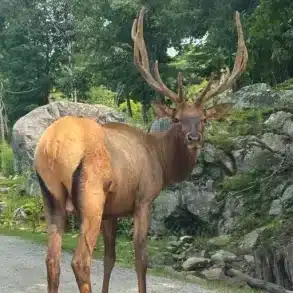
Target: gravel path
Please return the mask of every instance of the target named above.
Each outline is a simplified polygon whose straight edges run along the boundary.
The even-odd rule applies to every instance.
[[[0,293],[47,293],[45,263],[45,246],[33,243],[14,237],[0,235]],[[185,283],[166,278],[152,276],[148,275],[147,279],[148,283],[148,293],[208,293],[208,291],[202,289],[196,284]],[[137,293],[136,275],[134,270],[122,268],[115,266],[112,276],[109,293]],[[69,293],[78,292],[73,273],[70,266],[72,255],[64,251],[62,257],[60,293]],[[92,270],[92,276],[93,292],[101,293],[103,267],[101,261],[94,260]]]

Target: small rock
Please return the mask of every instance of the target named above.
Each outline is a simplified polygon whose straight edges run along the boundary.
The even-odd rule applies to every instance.
[[[185,242],[189,243],[192,242],[193,238],[192,236],[186,236],[188,235],[180,237],[180,242],[184,243]]]
[[[276,199],[272,201],[271,206],[269,211],[269,215],[278,216],[280,216],[282,213],[282,204],[280,199]]]
[[[165,249],[168,251],[172,253],[176,252],[177,251],[177,247],[171,246],[169,246]]]
[[[250,255],[244,255],[244,258],[246,262],[250,263],[254,263],[254,256]]]
[[[9,192],[10,188],[8,187],[0,187],[0,193],[7,194]]]
[[[18,208],[14,211],[13,216],[14,219],[18,221],[25,221],[27,219],[27,215],[25,211],[21,206],[20,208]]]
[[[185,258],[185,252],[184,252],[180,254],[172,254],[172,258],[176,261],[181,260]]]
[[[231,240],[231,236],[227,234],[228,235],[221,235],[217,237],[212,238],[208,240],[208,244],[218,247],[225,247]]]
[[[228,279],[228,277],[226,281],[232,285],[240,288],[246,286],[247,284],[247,282],[240,277],[238,276],[231,278]]]
[[[281,198],[281,202],[283,203],[291,199],[292,199],[293,195],[293,185],[289,185],[284,192]]]
[[[226,278],[224,273],[222,269],[220,268],[209,268],[211,269],[203,270],[200,274],[208,280],[225,280]]]
[[[196,257],[190,257],[192,258],[188,258],[182,265],[182,268],[186,271],[188,271],[203,268],[211,263],[211,260],[206,258]]]
[[[184,275],[180,272],[176,271],[173,267],[169,266],[165,266],[164,269],[164,271],[172,275],[177,276],[181,276]]]
[[[211,257],[210,256],[208,252],[209,251],[203,250],[200,252],[200,257],[207,258]]]
[[[260,235],[259,236],[259,231],[255,230],[245,235],[239,247],[241,251],[252,251],[252,250],[255,246],[256,245]]]
[[[171,241],[170,240],[169,245],[173,247],[178,247],[179,246],[177,241]]]
[[[7,206],[8,205],[4,202],[0,202],[0,213],[3,213],[5,210]]]
[[[215,253],[215,254],[211,256],[211,260],[217,263],[227,262],[231,262],[233,261],[237,258],[235,254],[224,250],[220,250]]]

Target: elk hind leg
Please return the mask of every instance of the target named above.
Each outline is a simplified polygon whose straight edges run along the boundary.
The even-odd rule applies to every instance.
[[[105,194],[103,188],[103,183],[96,179],[99,177],[93,169],[90,164],[85,168],[80,168],[78,176],[74,177],[73,184],[72,195],[76,200],[78,213],[79,213],[81,221],[80,233],[78,238],[77,245],[72,260],[72,267],[80,293],[92,293],[90,275],[92,259],[92,255],[100,230],[105,198]]]
[[[102,293],[108,293],[109,287],[109,283],[112,271],[113,268],[116,260],[116,255],[115,246],[116,242],[117,222],[117,218],[110,218],[112,219],[103,220],[103,228],[104,250],[104,273],[103,284]]]
[[[135,264],[138,281],[138,285],[139,293],[146,293],[146,276],[148,260],[147,249],[147,236],[149,224],[149,208],[150,210],[149,204],[138,204],[135,211],[134,216],[134,238],[135,260]]]
[[[45,216],[48,228],[48,241],[46,261],[47,275],[48,293],[58,293],[58,291],[60,280],[60,258],[61,252],[62,238],[64,231],[64,227],[66,219],[65,204],[66,191],[62,185],[57,183],[49,185],[53,192],[53,193],[50,192],[42,178],[37,174],[38,179],[43,197]]]

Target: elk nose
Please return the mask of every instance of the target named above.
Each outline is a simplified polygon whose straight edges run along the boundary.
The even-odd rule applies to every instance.
[[[192,134],[190,131],[186,136],[188,141],[190,142],[195,141],[200,141],[201,137],[200,134]]]

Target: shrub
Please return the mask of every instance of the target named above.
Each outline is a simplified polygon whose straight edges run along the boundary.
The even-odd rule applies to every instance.
[[[98,86],[100,87],[92,87],[88,93],[87,93],[89,97],[87,100],[88,103],[93,104],[100,104],[113,108],[117,108],[115,101],[115,93],[103,86]]]
[[[13,160],[13,152],[11,147],[5,140],[0,146],[0,151],[1,155],[0,159],[1,163],[1,171],[4,176],[8,177],[9,175],[13,175],[14,171]]]

